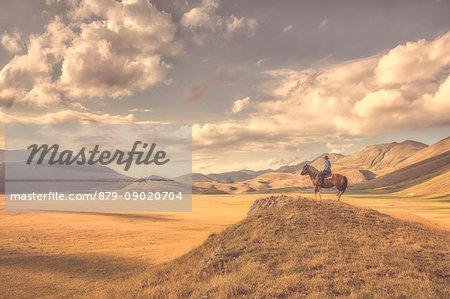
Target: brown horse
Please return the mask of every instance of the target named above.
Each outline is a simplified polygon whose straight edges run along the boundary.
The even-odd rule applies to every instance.
[[[319,187],[319,171],[311,165],[305,165],[302,170],[301,175],[309,175],[312,183],[314,187],[315,195],[315,199],[317,199],[317,193],[319,193],[319,197],[321,201],[320,187],[326,188],[330,188],[334,186],[338,191],[337,198],[339,202],[341,196],[345,191],[347,187],[348,183],[348,179],[344,176],[339,174],[332,174],[331,178],[330,176],[324,178],[322,186]]]

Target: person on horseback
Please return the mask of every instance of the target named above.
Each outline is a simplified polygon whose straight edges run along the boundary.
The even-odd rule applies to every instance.
[[[323,185],[325,175],[331,174],[331,164],[327,155],[324,155],[323,158],[325,163],[324,165],[324,169],[323,171],[319,173],[319,187]]]

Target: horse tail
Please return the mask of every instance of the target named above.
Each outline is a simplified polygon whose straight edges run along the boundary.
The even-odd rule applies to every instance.
[[[348,185],[348,180],[346,176],[343,176],[343,181],[341,193],[342,194],[344,193]]]

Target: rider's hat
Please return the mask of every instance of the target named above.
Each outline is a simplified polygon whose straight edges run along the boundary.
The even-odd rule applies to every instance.
[[[324,159],[328,159],[330,158],[326,155],[324,155],[323,157]]]

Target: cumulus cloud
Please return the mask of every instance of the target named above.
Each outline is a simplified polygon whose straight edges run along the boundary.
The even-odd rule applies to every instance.
[[[4,48],[8,51],[15,54],[20,52],[23,51],[24,46],[20,36],[17,32],[15,32],[8,34],[9,33],[4,33],[1,37],[1,43]]]
[[[165,57],[177,54],[181,47],[175,40],[176,27],[171,21],[170,15],[159,11],[147,0],[114,1],[110,0],[101,1],[85,0],[68,2],[68,7],[63,15],[54,17],[41,35],[29,35],[26,44],[26,52],[13,58],[0,72],[0,106],[10,106],[17,101],[43,106],[57,102],[62,98],[75,99],[101,97],[116,97],[130,95],[134,92],[166,80],[166,71],[169,67],[165,61]],[[20,51],[19,37],[12,35],[2,35],[2,45],[14,53]]]
[[[218,70],[215,75],[211,78],[207,80],[200,81],[192,85],[188,86],[185,95],[184,100],[188,102],[193,102],[197,101],[201,99],[211,90],[219,86],[235,84],[243,75],[245,71],[241,68],[234,68],[229,70]]]
[[[194,148],[205,153],[219,149],[231,151],[266,151],[287,149],[300,143],[311,142],[327,142],[331,144],[350,143],[353,138],[400,130],[413,130],[450,125],[450,118],[448,114],[450,110],[450,52],[448,51],[450,40],[450,32],[431,41],[421,40],[398,46],[386,53],[352,61],[301,70],[277,69],[264,72],[267,79],[260,89],[273,99],[262,102],[252,102],[253,111],[246,119],[222,121],[214,123],[198,124],[194,126]],[[338,152],[343,146],[333,147]]]
[[[393,87],[414,82],[419,83],[432,81],[435,78],[441,78],[450,72],[450,54],[448,50],[450,47],[450,40],[448,32],[445,36],[436,39],[432,41],[428,41],[424,39],[414,42],[408,42],[404,45],[400,45],[389,51],[389,53],[381,58],[375,71],[376,75],[375,78],[381,86]]]
[[[232,111],[233,114],[237,113],[243,110],[248,106],[250,102],[250,98],[249,97],[245,97],[245,98],[234,101]]]
[[[209,34],[219,35],[228,39],[235,34],[253,35],[258,25],[256,19],[251,18],[239,17],[234,15],[228,16],[222,16],[217,13],[217,9],[219,8],[219,0],[203,0],[200,6],[193,8],[184,14],[180,21],[180,24],[196,34],[196,42],[203,43],[204,38]]]

